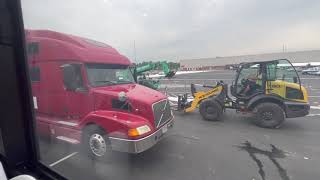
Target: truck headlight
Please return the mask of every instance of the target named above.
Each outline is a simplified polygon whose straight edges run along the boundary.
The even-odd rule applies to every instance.
[[[128,136],[133,137],[142,135],[151,131],[150,127],[148,125],[144,125],[136,128],[130,129],[128,131]]]

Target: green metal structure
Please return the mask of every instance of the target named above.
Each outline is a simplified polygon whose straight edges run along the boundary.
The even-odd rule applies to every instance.
[[[146,72],[154,70],[160,65],[164,74],[164,78],[171,78],[175,75],[175,71],[171,70],[170,69],[169,64],[165,61],[160,61],[162,62],[158,62],[154,63],[152,62],[145,65],[133,67],[133,74],[136,81],[138,83],[145,86],[156,90],[160,88],[160,83],[159,79],[154,79],[150,78]]]

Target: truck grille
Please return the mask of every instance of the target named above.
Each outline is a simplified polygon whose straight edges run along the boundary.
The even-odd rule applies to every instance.
[[[172,114],[169,101],[167,99],[154,103],[152,107],[153,109],[154,119],[156,129],[157,128],[166,122],[170,119],[172,118]]]

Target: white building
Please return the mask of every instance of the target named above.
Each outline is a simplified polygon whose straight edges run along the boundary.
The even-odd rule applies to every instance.
[[[247,62],[260,61],[280,59],[288,59],[296,66],[309,66],[307,65],[316,66],[320,66],[320,50],[313,50],[311,51],[299,51],[295,52],[273,53],[264,54],[248,55],[237,56],[223,57],[209,58],[191,59],[186,59],[180,60],[180,65],[181,69],[186,70],[204,70],[218,68],[223,68],[227,65],[238,64],[242,62]]]

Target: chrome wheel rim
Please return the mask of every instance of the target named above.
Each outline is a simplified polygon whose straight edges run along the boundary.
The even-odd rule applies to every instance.
[[[90,148],[93,154],[97,156],[102,156],[106,153],[107,147],[106,142],[102,135],[98,134],[92,134],[90,137],[89,142]]]

